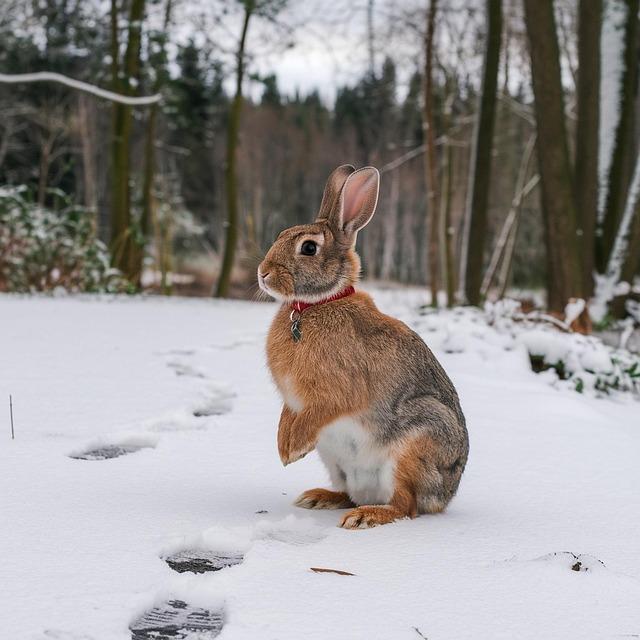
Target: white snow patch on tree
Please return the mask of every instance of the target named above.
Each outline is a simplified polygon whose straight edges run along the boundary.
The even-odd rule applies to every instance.
[[[598,170],[599,181],[598,202],[598,221],[602,222],[608,191],[608,180],[614,147],[615,133],[619,123],[622,86],[622,79],[624,71],[624,26],[626,21],[628,8],[626,3],[622,0],[605,0],[604,5],[601,41],[600,123],[599,128],[599,147]]]
[[[628,290],[628,283],[619,288],[619,283],[624,263],[628,250],[629,237],[634,216],[637,212],[640,196],[640,158],[637,159],[633,179],[628,193],[622,218],[616,236],[605,274],[595,276],[595,292],[590,305],[590,314],[597,322],[604,318],[609,303],[618,292]]]

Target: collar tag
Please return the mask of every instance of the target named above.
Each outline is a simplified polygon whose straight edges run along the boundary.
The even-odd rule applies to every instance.
[[[294,342],[299,342],[302,337],[302,333],[300,327],[300,317],[297,317],[292,323],[290,328],[291,332]]]
[[[291,325],[290,328],[294,342],[298,342],[302,339],[301,322],[302,314],[307,308],[338,300],[348,296],[354,294],[355,290],[353,286],[349,286],[332,296],[314,303],[309,303],[301,301],[295,301],[290,304],[291,311],[290,316]]]

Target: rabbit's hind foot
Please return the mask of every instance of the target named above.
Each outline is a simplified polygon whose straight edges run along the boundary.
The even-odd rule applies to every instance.
[[[348,512],[342,520],[339,526],[346,529],[364,529],[390,523],[397,520],[410,517],[408,514],[404,513],[399,509],[391,505],[374,505],[370,506],[360,506]]]

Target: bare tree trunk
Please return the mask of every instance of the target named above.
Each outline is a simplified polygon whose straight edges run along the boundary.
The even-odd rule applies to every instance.
[[[443,129],[447,132],[444,142],[442,176],[443,183],[442,187],[440,216],[441,220],[440,237],[440,243],[444,250],[442,252],[441,271],[446,293],[447,306],[451,307],[455,304],[456,285],[454,239],[455,230],[451,223],[451,211],[453,195],[454,149],[451,137],[453,126],[452,110],[456,87],[449,92],[443,110]]]
[[[489,292],[498,269],[501,259],[503,260],[506,247],[512,228],[517,224],[521,206],[523,200],[539,181],[539,176],[534,182],[530,181],[525,184],[535,147],[536,135],[535,133],[529,137],[523,153],[518,171],[513,199],[508,213],[497,241],[481,286],[481,296],[485,297]]]
[[[596,256],[598,269],[603,272],[608,263],[618,230],[634,165],[635,137],[635,103],[637,84],[638,62],[638,20],[639,0],[627,0],[627,16],[624,35],[624,69],[620,86],[620,116],[616,130],[614,147],[608,179],[608,188],[602,230],[596,249]]]
[[[80,94],[78,97],[79,129],[82,154],[82,165],[83,185],[84,205],[94,214],[94,225],[97,230],[97,197],[95,151],[95,141],[92,128],[89,125],[88,101],[86,95]]]
[[[449,308],[454,307],[457,284],[455,258],[455,230],[451,222],[451,211],[453,195],[454,157],[454,146],[447,141],[446,150],[445,178],[443,219],[444,253],[444,276],[447,299],[447,305]]]
[[[153,192],[156,170],[155,145],[158,111],[158,104],[154,103],[150,108],[148,118],[145,142],[145,159],[142,194],[142,208],[140,224],[140,232],[141,244],[136,247],[137,282],[139,283],[142,275],[144,256],[144,249],[149,237],[154,216],[155,201]],[[163,27],[163,32],[167,32],[171,20],[172,0],[166,0]],[[162,75],[159,68],[156,72],[156,79],[154,85],[154,93],[158,93],[161,89]],[[162,43],[163,53],[165,48],[164,39]]]
[[[384,280],[391,280],[393,275],[393,268],[396,250],[396,241],[400,233],[398,222],[398,210],[400,190],[400,174],[401,168],[397,167],[391,174],[391,180],[389,202],[389,206],[384,221],[384,225],[385,231],[383,241],[383,247],[381,265],[381,278]]]
[[[528,35],[537,128],[537,152],[541,182],[541,198],[547,255],[548,305],[550,310],[562,312],[568,300],[573,297],[583,297],[583,276],[581,268],[572,174],[570,165],[564,115],[563,92],[561,82],[559,53],[553,5],[550,1],[524,0],[526,29]]]
[[[632,284],[640,266],[640,213],[637,209],[639,203],[636,203],[636,208],[628,235],[628,246],[626,250],[626,258],[624,261],[621,272],[620,281]],[[621,297],[614,299],[612,306],[612,314],[616,317],[623,317],[625,310],[624,308],[627,297]],[[619,231],[622,227],[622,222],[619,228]]]
[[[38,183],[38,204],[44,207],[51,159],[51,154],[55,138],[55,133],[49,131],[45,140],[42,146],[39,166]]]
[[[368,0],[367,5],[367,36],[369,71],[370,75],[373,79],[375,72],[375,58],[374,35],[374,30],[373,21],[375,0]]]
[[[436,150],[433,105],[434,100],[433,81],[434,36],[437,11],[437,0],[431,0],[427,17],[427,28],[425,38],[424,102],[423,109],[423,127],[426,147],[425,162],[425,178],[427,189],[427,216],[430,222],[429,229],[429,272],[431,296],[431,305],[437,306],[437,297],[440,284],[439,273],[439,202],[438,163]]]
[[[482,275],[491,177],[491,162],[495,116],[496,94],[499,65],[502,22],[501,0],[486,0],[486,10],[488,30],[479,113],[477,118],[474,139],[474,156],[470,173],[471,187],[469,193],[469,219],[466,263],[465,268],[465,298],[470,303],[477,306],[480,302],[480,291]]]
[[[513,262],[513,258],[515,251],[515,245],[517,237],[517,233],[519,220],[518,216],[516,216],[513,224],[509,231],[502,262],[498,279],[498,299],[503,299],[505,295],[510,280]]]
[[[11,118],[8,118],[4,124],[4,135],[0,143],[0,168],[4,162],[6,156],[9,149],[11,138],[13,134],[13,122]]]
[[[584,295],[588,297],[593,293],[593,274],[595,267],[595,232],[598,202],[598,164],[600,101],[600,37],[602,21],[602,0],[580,0],[579,8],[578,43],[577,112],[575,159],[576,201],[578,229],[580,242],[584,276]]]
[[[227,219],[225,223],[226,229],[222,266],[215,294],[216,297],[226,297],[229,291],[236,247],[238,240],[238,191],[236,169],[238,137],[243,101],[242,86],[245,68],[245,52],[246,38],[250,19],[255,6],[254,0],[246,0],[243,25],[236,57],[236,89],[229,116],[227,134],[227,146],[225,176],[225,181],[227,200]]]
[[[630,185],[624,210],[605,273],[600,277],[592,304],[597,319],[602,319],[605,315],[609,302],[613,299],[615,287],[620,281],[625,263],[629,254],[630,241],[638,238],[632,238],[634,232],[638,233],[637,225],[638,211],[640,207],[640,158],[636,163],[632,181]],[[638,258],[636,254],[635,259],[636,266]]]
[[[139,272],[134,245],[136,241],[130,208],[130,141],[132,126],[132,106],[113,103],[113,138],[112,142],[111,195],[112,222],[111,227],[111,249],[114,266],[120,269],[132,282],[136,282]],[[122,64],[120,64],[120,48],[118,30],[118,9],[117,0],[112,0],[111,9],[111,37],[112,77],[113,91],[127,95],[132,95],[131,79],[139,73],[140,57],[141,31],[145,5],[145,0],[132,0],[128,20],[128,32],[126,50]]]

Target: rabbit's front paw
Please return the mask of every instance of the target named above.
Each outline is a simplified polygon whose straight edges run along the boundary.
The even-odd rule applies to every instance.
[[[355,506],[349,497],[345,492],[340,492],[332,491],[325,489],[319,488],[305,491],[298,497],[294,503],[298,507],[310,509],[342,509]]]

